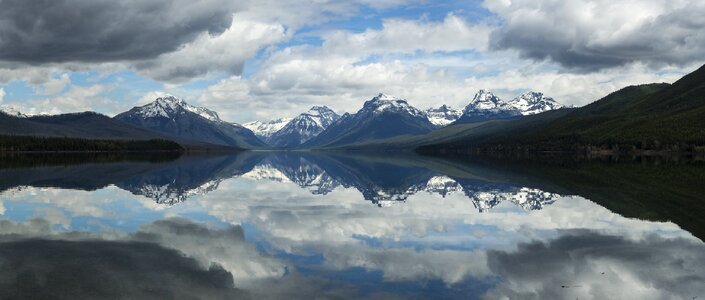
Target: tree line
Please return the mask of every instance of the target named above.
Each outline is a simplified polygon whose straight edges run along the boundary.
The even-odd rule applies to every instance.
[[[15,136],[9,135],[0,135],[0,152],[136,152],[159,151],[181,152],[185,149],[176,142],[158,139],[146,140],[102,140],[64,137]]]

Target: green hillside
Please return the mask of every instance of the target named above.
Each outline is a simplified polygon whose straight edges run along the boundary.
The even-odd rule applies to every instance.
[[[549,112],[508,122],[487,122],[459,135],[448,137],[443,141],[436,143],[432,141],[417,148],[422,152],[509,151],[572,151],[586,149],[602,149],[616,151],[639,151],[643,150],[666,151],[703,151],[705,144],[705,65],[696,71],[684,77],[673,84],[651,84],[627,87],[611,94],[585,107]]]

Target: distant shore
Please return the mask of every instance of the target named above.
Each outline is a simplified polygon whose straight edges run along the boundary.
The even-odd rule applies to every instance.
[[[104,153],[127,152],[184,152],[186,149],[179,144],[173,141],[156,139],[146,140],[106,140],[63,137],[20,136],[4,135],[0,135],[0,153]]]

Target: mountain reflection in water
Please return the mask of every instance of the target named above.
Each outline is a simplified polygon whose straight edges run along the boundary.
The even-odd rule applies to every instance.
[[[190,299],[333,298],[550,299],[649,299],[705,297],[705,250],[702,218],[693,218],[704,213],[701,161],[686,161],[677,163],[577,161],[534,162],[503,160],[456,160],[408,155],[375,155],[297,152],[247,152],[227,155],[143,156],[62,156],[40,155],[6,158],[0,164],[0,298],[105,298]]]

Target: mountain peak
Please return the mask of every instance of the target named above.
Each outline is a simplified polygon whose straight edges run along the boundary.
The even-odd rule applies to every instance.
[[[404,101],[404,99],[396,97],[382,93],[380,93],[371,100],[374,100],[391,101],[400,100]]]
[[[313,106],[311,109],[295,118],[294,121],[299,120],[304,118],[311,121],[315,122],[320,128],[325,128],[338,119],[340,116],[331,109],[326,106]]]
[[[114,119],[139,127],[171,136],[192,141],[203,142],[208,144],[245,149],[264,147],[264,143],[258,139],[252,131],[238,124],[226,122],[220,119],[217,113],[206,108],[193,106],[182,99],[171,95],[165,95],[157,98],[146,105],[135,107],[126,112],[116,115]]]
[[[425,111],[430,122],[437,126],[445,126],[450,124],[459,119],[462,114],[462,110],[456,109],[444,104],[438,108],[431,108]]]
[[[7,106],[0,106],[0,113],[3,113],[10,116],[15,117],[24,118],[28,117],[27,115],[22,113],[18,110],[13,107]]]
[[[477,110],[500,109],[507,104],[498,97],[488,90],[480,89],[475,95],[470,103],[466,108],[466,110]]]
[[[520,97],[531,97],[540,98],[544,96],[545,95],[541,92],[532,91],[528,91],[519,96]]]
[[[425,117],[425,113],[410,105],[408,103],[405,99],[400,98],[381,93],[380,94],[365,102],[361,111],[362,112],[367,112],[378,113],[389,112],[406,113],[414,116],[418,116]]]
[[[249,129],[255,133],[259,137],[264,140],[266,140],[289,123],[294,118],[280,118],[275,120],[265,121],[255,121],[243,124],[244,127]]]
[[[313,106],[308,111],[301,114],[294,118],[280,129],[272,134],[266,140],[271,145],[281,147],[289,147],[298,146],[314,137],[338,120],[341,117],[331,109],[326,106]]]
[[[564,107],[553,99],[554,98],[547,97],[541,92],[530,91],[524,93],[508,102],[508,105],[520,111],[524,115],[529,115],[536,114],[550,110],[558,109]]]
[[[316,105],[317,106],[313,106],[304,114],[313,115],[317,115],[315,116],[322,115],[337,114],[330,108],[326,106],[322,106]]]
[[[475,95],[470,102],[465,108],[464,112],[483,111],[491,111],[508,110],[510,109],[504,101],[495,95],[491,92],[487,90],[481,89]]]
[[[159,97],[152,102],[140,107],[136,107],[139,115],[145,118],[154,118],[156,117],[171,118],[176,114],[182,111],[186,111],[194,113],[210,121],[217,122],[223,122],[219,117],[217,113],[204,107],[198,107],[190,105],[184,100],[173,95],[167,94],[167,95]]]

